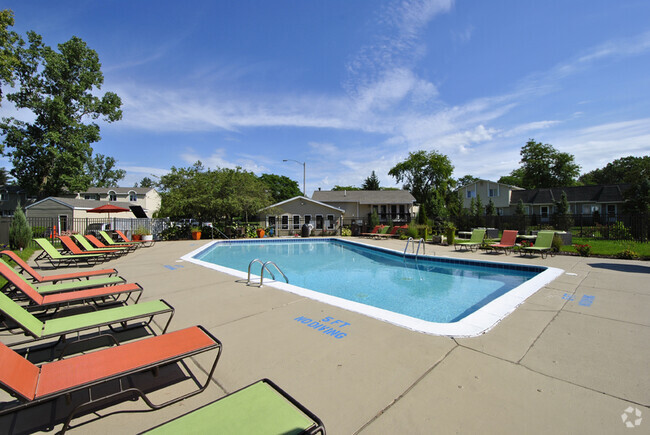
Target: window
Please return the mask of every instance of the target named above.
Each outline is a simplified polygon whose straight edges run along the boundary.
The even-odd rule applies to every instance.
[[[129,194],[129,201],[134,202],[138,201],[137,200],[137,195],[134,191],[130,191]]]
[[[323,229],[323,216],[321,215],[316,215],[316,229]]]
[[[549,214],[549,207],[547,206],[540,206],[540,214],[542,221],[544,221],[548,220]]]
[[[304,216],[305,222],[303,223],[307,224],[310,224],[311,222],[311,215],[307,214]]]
[[[498,189],[496,189],[490,188],[488,191],[488,196],[491,197],[497,197],[498,195]]]
[[[117,196],[115,192],[113,191],[109,191],[108,193],[109,201],[117,201]]]
[[[267,217],[268,221],[268,227],[274,227],[276,222],[275,216],[269,216]]]
[[[469,198],[475,198],[476,196],[476,191],[472,190],[467,190],[466,193],[466,197]]]
[[[281,216],[281,229],[286,230],[288,230],[289,226],[289,217],[288,215],[285,215]]]
[[[326,223],[327,221],[327,229],[334,229],[334,215],[330,214],[327,216]]]
[[[1,192],[0,195],[0,201],[6,201],[8,196],[6,192]]]
[[[293,229],[296,230],[300,229],[300,216],[298,215],[293,215]]]
[[[84,197],[84,199],[89,200],[98,200],[100,199],[98,194],[85,194]]]
[[[586,204],[582,206],[582,213],[585,214],[592,214],[595,212],[600,212],[600,206],[598,205],[590,204]]]

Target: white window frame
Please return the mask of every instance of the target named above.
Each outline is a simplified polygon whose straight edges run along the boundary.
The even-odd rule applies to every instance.
[[[333,214],[328,214],[326,217],[326,225],[325,225],[328,230],[333,230],[335,227],[335,218]]]
[[[300,215],[294,215],[292,216],[293,228],[295,230],[299,230],[300,228]],[[296,223],[296,218],[298,218],[297,221]]]
[[[116,202],[117,200],[117,195],[115,191],[111,190],[112,191],[108,191],[108,201],[111,202]]]
[[[467,189],[466,192],[466,198],[470,199],[471,198],[476,198],[476,190],[471,190]]]
[[[304,217],[304,223],[306,224],[310,224],[311,222],[312,215],[310,214],[305,214]]]
[[[284,230],[288,230],[289,228],[289,215],[286,214],[281,216],[281,229]]]
[[[137,202],[137,193],[134,191],[129,191],[128,196],[129,194],[129,201],[132,202]]]
[[[488,197],[498,197],[499,195],[499,189],[497,188],[489,188],[488,191]]]
[[[315,216],[315,220],[316,224],[315,225],[315,229],[320,229],[320,230],[324,229],[324,218],[322,214],[316,214]]]

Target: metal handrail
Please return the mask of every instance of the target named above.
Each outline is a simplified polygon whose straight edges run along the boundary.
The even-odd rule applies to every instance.
[[[418,242],[417,250],[415,256],[416,254],[416,260],[419,253],[420,246],[422,243],[423,251],[423,255],[426,255],[426,246],[424,238],[420,238],[420,239]]]
[[[251,281],[250,276],[251,278],[251,268],[254,263],[258,263],[262,265],[260,276],[260,282],[259,287],[262,287],[263,284],[264,270],[266,270],[270,273],[273,280],[275,280],[275,276],[271,270],[269,269],[268,265],[271,265],[275,267],[285,279],[286,283],[290,283],[287,277],[279,267],[273,261],[269,261],[263,262],[259,259],[254,259],[249,263],[248,270],[247,285],[250,285]]]
[[[411,237],[410,236],[407,240],[403,254],[404,258],[406,253],[406,252],[408,248],[410,242],[413,242],[413,238]],[[413,249],[413,246],[412,247]]]

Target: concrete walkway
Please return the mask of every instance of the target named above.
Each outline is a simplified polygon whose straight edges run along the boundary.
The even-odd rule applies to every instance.
[[[113,413],[125,409],[144,409],[142,402],[126,402],[74,420],[75,425],[84,422],[70,433],[136,433],[196,408],[265,376],[273,380],[322,418],[329,434],[471,433],[650,433],[650,264],[646,262],[559,256],[545,259],[452,251],[449,247],[427,245],[427,254],[547,265],[564,269],[566,273],[532,296],[513,313],[481,337],[457,339],[422,334],[266,286],[262,288],[248,287],[237,278],[179,260],[181,256],[205,244],[197,241],[159,242],[154,248],[142,249],[107,264],[129,280],[140,283],[145,289],[143,300],[163,298],[177,309],[170,330],[197,324],[205,326],[224,343],[224,351],[212,384],[204,393],[158,411],[142,413]],[[343,321],[337,323],[346,334],[342,338],[326,335],[295,320],[302,316],[316,320]],[[627,407],[638,408],[643,416],[640,426],[628,430],[621,417]],[[405,241],[354,239],[403,251]],[[31,426],[20,415],[11,423],[17,432]],[[163,397],[173,397],[177,389],[175,385],[157,392]],[[198,360],[199,372],[208,364]]]

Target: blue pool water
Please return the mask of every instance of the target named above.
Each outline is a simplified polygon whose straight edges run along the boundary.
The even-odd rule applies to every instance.
[[[195,259],[245,272],[252,259],[272,260],[283,270],[292,285],[431,322],[449,323],[459,321],[483,306],[536,276],[546,268],[540,267],[421,256],[416,260],[413,255],[404,256],[396,252],[352,243],[337,239],[277,239],[270,241],[252,241],[216,244],[194,255]],[[257,264],[252,267],[252,274],[259,275],[261,266]],[[281,280],[281,276],[276,272],[276,279]]]

